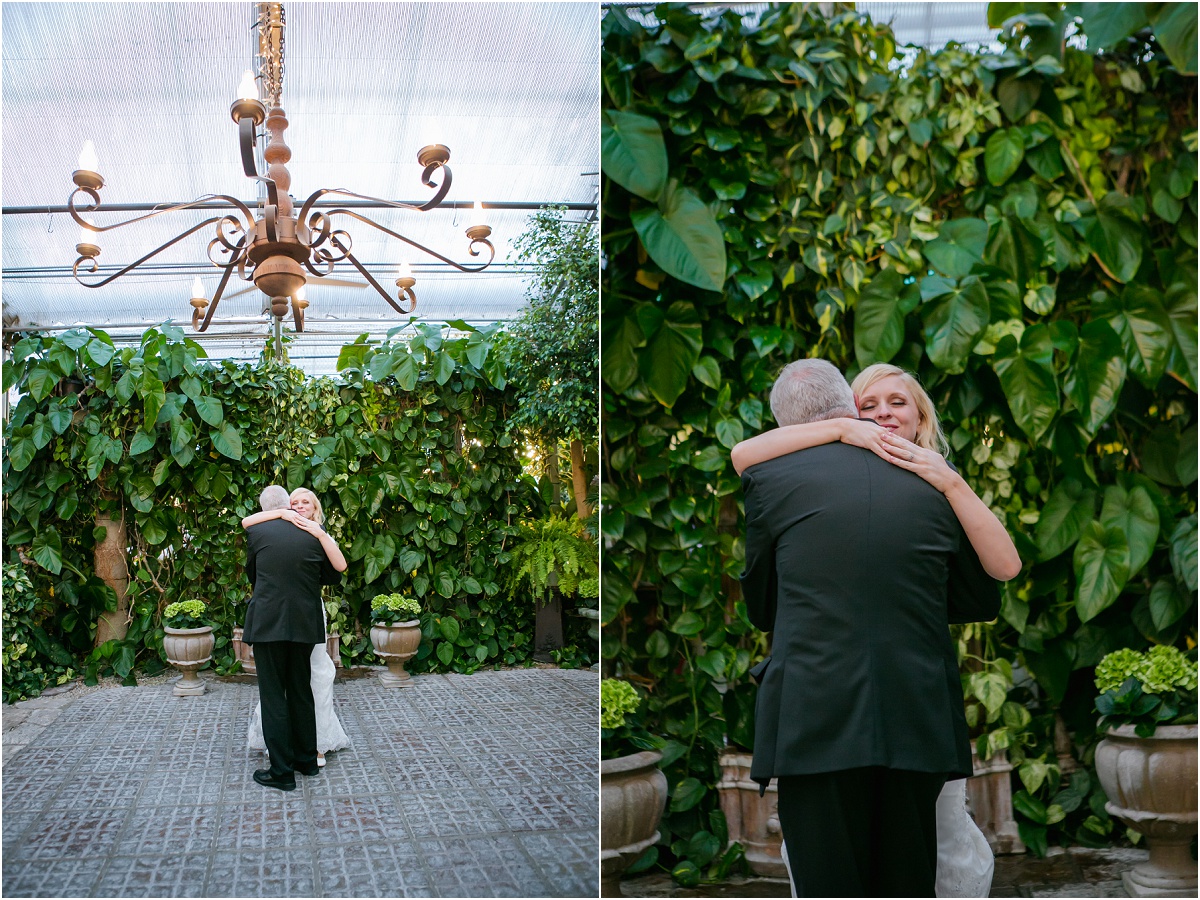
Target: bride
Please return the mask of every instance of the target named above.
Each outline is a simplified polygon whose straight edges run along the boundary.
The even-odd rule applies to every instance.
[[[785,454],[821,444],[840,441],[870,450],[886,460],[921,477],[944,494],[989,576],[1003,582],[1018,575],[1022,566],[1013,541],[1001,523],[943,456],[949,449],[929,396],[911,374],[891,364],[874,364],[863,370],[851,386],[863,421],[844,418],[775,428],[733,446],[731,458],[738,475],[753,465]],[[936,896],[941,897],[988,897],[995,861],[986,839],[967,811],[964,779],[946,782],[936,805],[937,839]]]
[[[323,642],[314,646],[310,658],[310,683],[314,701],[317,733],[318,767],[325,767],[325,753],[350,748],[350,742],[333,708],[332,688],[337,671]],[[295,526],[314,533],[326,534],[320,527],[323,521],[323,511],[319,500],[314,493],[304,488],[298,488],[290,494],[290,508],[259,512],[243,519],[241,525],[245,528],[276,518],[284,518]],[[261,719],[261,702],[255,706],[249,729],[248,748],[266,752]],[[331,563],[346,563],[338,546],[331,541],[321,542]],[[325,613],[322,603],[323,618]]]

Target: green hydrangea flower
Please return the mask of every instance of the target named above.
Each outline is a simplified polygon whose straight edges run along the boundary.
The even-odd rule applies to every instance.
[[[1158,645],[1151,648],[1145,656],[1142,665],[1136,674],[1142,684],[1144,693],[1157,694],[1177,689],[1190,690],[1195,689],[1197,685],[1197,663],[1189,661],[1175,646]]]
[[[188,600],[169,604],[164,611],[164,618],[173,618],[179,616],[198,620],[202,618],[205,612],[205,606],[203,602],[198,600]]]
[[[1098,664],[1095,671],[1095,681],[1097,689],[1101,694],[1119,688],[1130,676],[1138,676],[1144,661],[1143,655],[1137,651],[1126,648],[1107,654]]]
[[[602,679],[601,684],[601,725],[603,729],[613,730],[625,725],[625,715],[636,712],[641,701],[632,685],[620,679]]]

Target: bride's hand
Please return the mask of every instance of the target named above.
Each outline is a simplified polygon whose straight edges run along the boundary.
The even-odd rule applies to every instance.
[[[891,461],[891,457],[883,440],[884,435],[888,434],[888,430],[870,421],[847,418],[840,420],[841,430],[840,442],[872,451],[877,455],[886,460]]]
[[[956,476],[942,456],[934,451],[924,449],[916,444],[889,432],[885,429],[879,429],[884,432],[883,439],[888,461],[918,475],[944,494],[951,486]]]

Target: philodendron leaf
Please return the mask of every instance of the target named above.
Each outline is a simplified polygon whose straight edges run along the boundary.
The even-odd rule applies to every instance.
[[[1128,200],[1115,191],[1110,191],[1097,205],[1093,216],[1081,218],[1076,224],[1077,229],[1082,225],[1082,233],[1092,254],[1109,276],[1123,283],[1131,282],[1140,265],[1143,253],[1143,228],[1135,213],[1130,210]]]
[[[676,302],[669,307],[661,324],[640,356],[640,368],[642,376],[654,397],[666,407],[672,406],[685,389],[703,346],[703,329],[697,312],[690,303]]]
[[[1059,402],[1058,388],[1053,366],[1053,348],[1048,327],[1040,324],[1026,328],[1019,343],[1013,336],[1006,336],[999,342],[991,364],[998,375],[1016,422],[1032,440],[1039,440],[1048,428],[1058,408]]]
[[[601,165],[604,173],[627,190],[652,202],[658,200],[667,182],[668,160],[660,124],[652,118],[635,113],[608,109],[601,120]]]
[[[1083,29],[1086,33],[1089,50],[1108,49],[1148,24],[1146,3],[1118,3],[1092,2],[1078,4],[1079,15],[1083,22]]]
[[[223,455],[236,461],[241,459],[242,453],[242,445],[240,431],[229,422],[225,422],[218,428],[210,432],[211,439],[216,450]]]
[[[37,564],[56,575],[60,573],[62,568],[62,548],[61,539],[56,529],[51,526],[42,526],[32,540],[30,554]]]
[[[961,281],[957,287],[922,308],[926,348],[931,361],[941,370],[953,374],[964,371],[970,352],[989,323],[989,306],[987,292],[977,276],[968,276]]]
[[[1157,630],[1164,631],[1181,618],[1191,605],[1191,598],[1183,594],[1178,588],[1175,579],[1168,577],[1162,577],[1155,583],[1149,596],[1149,607],[1153,624]]]
[[[1080,331],[1078,348],[1074,364],[1068,372],[1064,384],[1064,392],[1075,404],[1083,420],[1084,428],[1093,436],[1116,407],[1120,392],[1125,382],[1126,364],[1120,339],[1109,324],[1103,320],[1085,323]]]
[[[1121,340],[1130,372],[1146,387],[1153,388],[1164,373],[1173,343],[1171,329],[1159,292],[1146,285],[1134,283],[1126,286],[1120,295],[1106,297],[1095,306],[1095,312],[1110,324]]]
[[[1001,185],[1015,173],[1024,157],[1025,143],[1022,132],[1016,127],[1007,129],[996,129],[987,140],[984,157],[986,174],[989,182],[995,186]]]
[[[635,210],[631,215],[632,222],[646,251],[658,266],[670,275],[688,284],[710,291],[721,291],[725,280],[726,260],[724,238],[711,210],[688,188],[680,187],[672,179],[660,199],[659,209],[646,208]]]
[[[1094,520],[1086,526],[1075,549],[1074,568],[1076,579],[1076,609],[1082,623],[1089,621],[1116,601],[1129,576],[1129,546],[1125,536],[1119,527],[1105,525]]]
[[[1173,569],[1178,579],[1191,591],[1197,591],[1197,516],[1194,514],[1180,521],[1171,536],[1171,560]]]
[[[1194,273],[1191,278],[1172,284],[1164,294],[1163,303],[1174,338],[1174,346],[1168,361],[1167,370],[1178,377],[1194,392],[1197,388],[1197,293]]]
[[[981,262],[988,237],[988,225],[984,220],[972,218],[962,218],[943,223],[938,230],[938,238],[924,245],[923,252],[925,257],[933,267],[944,274],[956,279],[967,277],[974,265]]]
[[[1152,16],[1152,22],[1155,38],[1167,54],[1173,64],[1182,74],[1193,76],[1197,75],[1197,8],[1195,3],[1160,3]],[[1117,4],[1128,6],[1135,4]]]
[[[902,346],[904,334],[904,313],[901,307],[901,294],[904,289],[903,277],[893,269],[886,269],[866,283],[854,307],[854,333],[856,357],[859,365],[864,367],[876,362],[888,362]]]
[[[1144,486],[1135,483],[1128,491],[1123,486],[1114,484],[1106,488],[1100,521],[1103,525],[1117,528],[1125,535],[1129,549],[1129,577],[1135,576],[1150,559],[1160,531],[1160,522],[1157,508]]]
[[[1055,487],[1042,510],[1037,526],[1036,539],[1040,560],[1046,560],[1058,555],[1077,541],[1087,523],[1094,519],[1096,492],[1074,479],[1068,479]]]

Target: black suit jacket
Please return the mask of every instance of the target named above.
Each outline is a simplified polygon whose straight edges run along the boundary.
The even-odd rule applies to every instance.
[[[966,776],[971,773],[970,749],[956,656],[947,623],[986,620],[996,617],[1000,603],[997,583],[987,576],[946,498],[922,479],[860,448],[838,443],[815,447],[753,466],[743,475],[747,536],[743,591],[752,624],[773,634],[772,656],[761,673],[751,777],[765,786],[772,776],[820,773],[869,766]]]
[[[320,594],[321,585],[341,583],[341,575],[329,561],[317,538],[284,520],[275,519],[252,526],[247,530],[247,573],[254,590],[246,615],[243,638],[248,643],[283,641],[315,644],[325,641],[324,618],[322,614]]]

